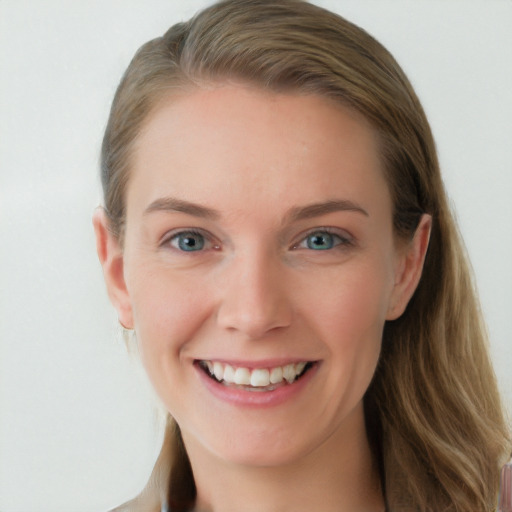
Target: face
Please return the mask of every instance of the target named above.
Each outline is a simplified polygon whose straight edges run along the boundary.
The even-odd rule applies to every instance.
[[[317,96],[272,94],[238,85],[196,91],[164,102],[148,120],[136,144],[127,195],[127,217],[123,250],[109,236],[106,274],[112,274],[109,290],[123,325],[135,328],[144,364],[155,389],[180,426],[186,443],[199,452],[236,463],[263,465],[286,464],[363,430],[362,398],[372,378],[379,356],[384,321],[399,316],[414,286],[408,276],[409,253],[397,248],[392,229],[392,204],[379,159],[376,135],[360,115]]]

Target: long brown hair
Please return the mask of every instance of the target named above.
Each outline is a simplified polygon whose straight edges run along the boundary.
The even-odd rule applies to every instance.
[[[186,23],[175,24],[166,34],[143,45],[131,62],[117,90],[103,142],[101,170],[105,204],[112,230],[122,241],[125,215],[125,191],[130,173],[130,154],[143,124],[162,99],[178,91],[233,79],[272,91],[314,94],[331,98],[365,115],[379,135],[381,153],[394,206],[393,219],[397,237],[412,238],[422,213],[431,214],[434,223],[422,278],[403,316],[385,325],[381,358],[373,380],[364,400],[368,433],[381,471],[386,501],[390,511],[475,512],[493,509],[496,502],[499,469],[510,452],[510,439],[488,353],[486,335],[465,251],[446,197],[430,127],[418,99],[402,70],[387,50],[362,29],[335,14],[300,0],[226,0],[207,8]],[[134,510],[158,510],[161,499],[166,498],[175,510],[186,510],[194,501],[195,487],[178,429],[170,417],[162,450],[147,488],[132,505]]]

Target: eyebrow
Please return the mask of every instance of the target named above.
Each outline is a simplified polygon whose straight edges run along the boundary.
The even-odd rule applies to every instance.
[[[360,206],[349,200],[330,200],[328,201],[307,205],[303,207],[294,207],[285,215],[285,223],[287,222],[291,223],[324,215],[335,212],[344,211],[348,211],[360,213],[369,218],[368,212]]]
[[[284,224],[291,223],[316,217],[339,211],[349,211],[359,213],[365,216],[369,216],[368,212],[360,206],[349,200],[328,200],[328,201],[316,203],[300,207],[293,207],[286,213],[283,221]],[[159,211],[178,212],[201,218],[216,220],[222,217],[217,210],[195,203],[171,197],[164,198],[160,198],[151,203],[145,210],[144,215],[152,212]]]
[[[178,212],[183,213],[197,217],[215,220],[220,218],[220,213],[216,210],[191,202],[171,197],[167,197],[163,198],[160,198],[151,203],[144,211],[144,215],[152,212],[159,211]]]

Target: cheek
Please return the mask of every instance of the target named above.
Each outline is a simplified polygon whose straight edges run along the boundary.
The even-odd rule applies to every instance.
[[[203,288],[198,287],[197,280],[184,276],[169,275],[159,270],[150,270],[138,275],[137,279],[133,281],[130,292],[132,303],[134,323],[142,359],[152,380],[154,373],[165,372],[163,365],[179,359],[186,352],[188,340],[192,340],[197,331],[203,326],[209,312],[206,299],[208,295]]]
[[[331,328],[333,333],[337,333],[332,340],[332,349],[335,362],[344,367],[346,372],[359,380],[361,379],[369,384],[369,380],[373,374],[380,352],[385,315],[384,303],[376,294],[360,286],[347,295],[341,294],[337,303],[338,309],[338,315],[333,314]]]
[[[308,316],[327,345],[332,363],[339,371],[332,373],[334,379],[349,381],[354,384],[353,391],[357,394],[363,394],[373,375],[380,353],[383,329],[392,288],[392,278],[385,267],[378,265],[350,265],[324,283],[324,293],[317,293],[309,305],[315,313]]]
[[[339,334],[340,342],[350,344],[362,335],[382,330],[388,309],[393,286],[393,274],[385,264],[365,262],[356,262],[352,265],[348,265],[322,277],[318,276],[315,282],[314,293],[309,293],[308,308],[312,311],[316,311],[318,318],[326,331]]]
[[[376,330],[381,331],[384,324],[386,313],[388,309],[389,295],[387,288],[374,279],[367,279],[347,284],[346,289],[340,292],[338,303],[339,310],[338,317],[338,323],[347,328],[352,329],[364,335],[365,331],[372,332]]]

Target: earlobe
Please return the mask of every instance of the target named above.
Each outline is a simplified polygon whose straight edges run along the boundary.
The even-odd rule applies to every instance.
[[[406,309],[408,303],[415,291],[421,277],[426,254],[428,248],[432,223],[432,217],[425,213],[421,218],[412,241],[408,243],[400,257],[400,263],[397,267],[395,277],[395,283],[386,320],[394,320],[400,317]]]
[[[95,232],[97,253],[102,267],[108,294],[113,305],[117,311],[120,323],[127,329],[133,329],[133,318],[130,298],[126,285],[124,275],[124,260],[123,251],[117,236],[113,234],[109,228],[109,221],[105,211],[102,207],[98,207],[93,214],[93,224]]]

